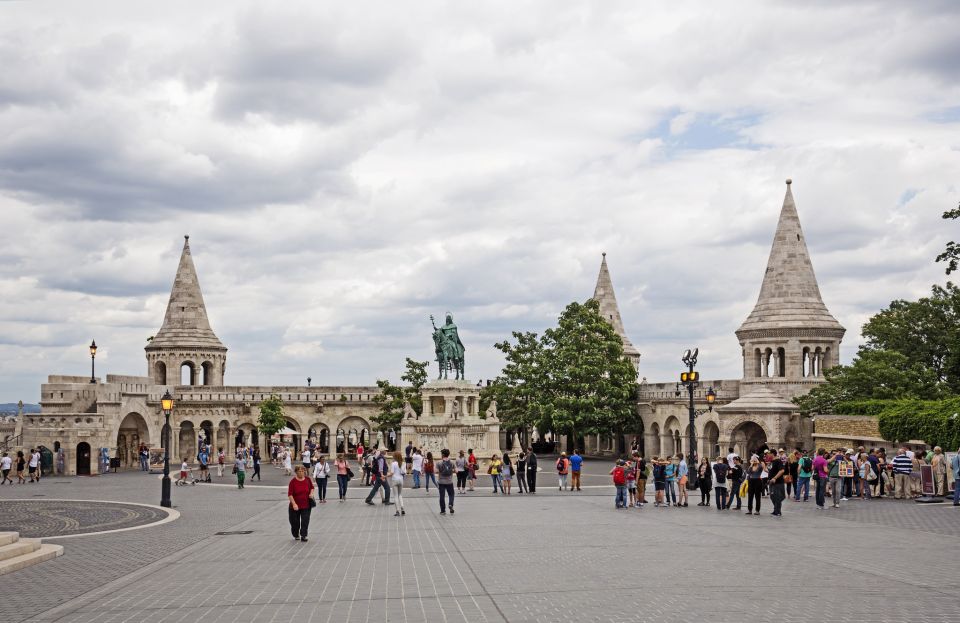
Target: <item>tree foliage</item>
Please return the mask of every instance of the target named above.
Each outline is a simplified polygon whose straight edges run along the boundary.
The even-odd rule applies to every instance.
[[[953,398],[937,401],[898,401],[891,404],[879,414],[879,429],[883,438],[900,442],[915,440],[921,440],[932,446],[940,446],[946,451],[957,450],[960,445],[960,398]]]
[[[495,346],[505,354],[507,363],[495,382],[484,390],[485,397],[497,398],[498,415],[506,429],[535,427],[568,434],[571,441],[590,433],[608,434],[620,431],[635,418],[636,371],[632,363],[624,358],[622,341],[613,328],[599,313],[599,304],[592,299],[584,303],[570,303],[559,317],[557,325],[546,330],[542,336],[532,333],[512,333],[514,342],[504,341]]]
[[[947,262],[946,274],[948,275],[957,270],[960,259],[960,245],[954,241],[951,241],[946,244],[944,251],[939,254],[936,258],[937,263],[943,261]],[[960,217],[960,206],[958,208],[944,212],[942,216],[943,219],[952,220]]]
[[[393,385],[387,380],[377,380],[377,385],[380,391],[373,400],[381,406],[378,414],[372,418],[377,424],[377,428],[384,432],[399,428],[403,419],[404,406],[407,401],[418,415],[422,412],[422,404],[421,389],[428,379],[427,370],[428,362],[419,362],[407,357],[405,363],[405,371],[400,378],[408,385]]]
[[[284,413],[284,405],[282,399],[278,396],[273,394],[259,404],[258,431],[268,438],[272,435],[286,426],[286,421]]]

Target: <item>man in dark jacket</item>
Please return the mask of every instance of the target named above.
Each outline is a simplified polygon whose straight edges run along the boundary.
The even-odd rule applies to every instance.
[[[372,499],[376,494],[378,490],[382,487],[384,492],[384,499],[383,504],[388,505],[394,504],[390,500],[390,487],[387,481],[386,475],[388,471],[383,449],[381,449],[373,460],[371,466],[371,472],[374,482],[365,501],[369,505],[373,505]]]
[[[527,455],[527,483],[530,494],[535,494],[536,488],[537,466],[537,457],[531,448]]]

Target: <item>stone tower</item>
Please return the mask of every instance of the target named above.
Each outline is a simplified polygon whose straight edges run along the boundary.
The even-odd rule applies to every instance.
[[[594,293],[592,298],[599,303],[600,313],[612,326],[621,339],[623,344],[624,354],[637,370],[639,367],[640,353],[627,337],[619,310],[606,260],[605,251],[602,255],[602,261]]]
[[[743,354],[743,393],[765,387],[788,399],[807,392],[816,384],[823,382],[823,370],[839,362],[839,346],[845,330],[831,314],[823,303],[805,241],[791,189],[791,180],[787,179],[786,192],[758,300],[753,310],[736,332]]]
[[[185,236],[185,241],[162,327],[145,348],[148,365],[148,375],[159,385],[181,385],[181,371],[184,366],[189,369],[189,385],[223,386],[227,349],[211,329],[189,244],[189,236]]]

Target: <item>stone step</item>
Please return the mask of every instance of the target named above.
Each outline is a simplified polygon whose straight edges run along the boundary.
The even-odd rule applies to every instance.
[[[40,539],[20,539],[17,541],[6,545],[0,546],[0,562],[26,554],[30,553],[37,550],[41,547]]]
[[[29,553],[5,560],[0,561],[0,575],[14,572],[29,566],[55,558],[63,554],[63,545],[43,544],[38,549]]]
[[[9,544],[17,541],[19,537],[19,532],[0,532],[0,546]]]

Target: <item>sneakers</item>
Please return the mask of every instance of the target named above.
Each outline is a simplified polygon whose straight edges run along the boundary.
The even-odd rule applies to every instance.
[[[307,537],[301,537],[300,540],[302,542],[306,542],[308,541]]]
[[[455,512],[452,506],[451,505],[450,512],[451,515],[455,513]]]
[[[365,503],[368,505],[376,505],[370,500],[365,500]],[[343,501],[342,499],[341,501]]]
[[[442,510],[440,511],[440,515],[446,515],[446,511]]]

